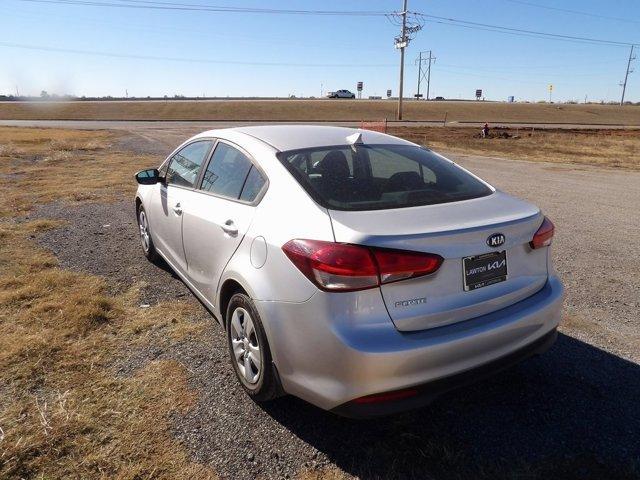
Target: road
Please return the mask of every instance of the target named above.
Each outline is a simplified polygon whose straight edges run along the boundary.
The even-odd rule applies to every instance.
[[[195,460],[209,465],[224,478],[281,478],[295,475],[304,469],[335,468],[359,478],[637,478],[640,466],[640,334],[640,276],[640,256],[636,253],[640,240],[640,172],[619,172],[612,169],[459,155],[452,158],[501,189],[537,203],[556,224],[554,254],[557,268],[567,288],[565,315],[558,342],[546,355],[529,361],[494,378],[451,393],[428,408],[402,416],[370,422],[350,422],[333,416],[290,397],[260,407],[245,397],[231,373],[222,330],[214,326],[203,338],[164,348],[162,342],[148,350],[132,351],[122,361],[122,372],[130,372],[160,358],[181,361],[200,397],[193,409],[174,417],[174,433]],[[180,295],[197,302],[174,276],[145,261],[140,252],[129,198],[116,205],[89,203],[72,208],[54,204],[50,215],[65,220],[65,227],[44,236],[43,243],[54,250],[63,267],[85,270],[103,277],[111,285],[125,284],[135,277],[146,282],[143,300],[150,303]],[[180,140],[212,123],[171,125],[154,123],[155,128],[134,128],[131,135],[123,138],[123,146],[161,158]],[[102,225],[112,225],[105,233]]]
[[[305,122],[273,121],[169,121],[161,120],[157,121],[107,120],[0,120],[0,126],[58,128],[85,129],[106,129],[123,130],[135,132],[143,132],[148,130],[167,129],[171,131],[182,130],[193,132],[197,132],[210,129],[225,128],[238,126],[274,124],[309,124],[360,127],[360,122],[339,121]],[[492,128],[503,126],[513,128],[583,129],[640,129],[640,125],[573,124],[555,123],[534,123],[496,122],[491,124]],[[446,125],[441,121],[388,121],[389,126],[400,127],[404,126],[415,127],[425,126],[440,127],[444,126],[457,127],[481,128],[484,122],[453,121],[447,121]]]

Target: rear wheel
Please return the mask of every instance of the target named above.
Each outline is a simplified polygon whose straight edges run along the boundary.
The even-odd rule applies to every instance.
[[[141,203],[138,208],[137,217],[141,244],[145,257],[151,261],[155,261],[157,258],[157,254],[150,234],[148,218]]]
[[[271,355],[260,317],[251,299],[245,293],[236,293],[230,299],[226,316],[228,345],[233,368],[240,383],[249,396],[256,401],[266,401],[277,397],[277,382],[272,363]]]

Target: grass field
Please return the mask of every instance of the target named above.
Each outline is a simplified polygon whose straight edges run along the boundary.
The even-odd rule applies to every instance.
[[[19,102],[0,102],[0,120],[22,119],[27,120],[169,120],[310,121],[350,121],[395,119],[397,106],[394,100],[371,101],[367,100],[319,100],[231,100],[209,101],[104,101],[31,103]],[[640,106],[539,104],[479,102],[456,102],[452,101],[426,102],[406,101],[404,120],[441,121],[446,117],[449,122],[498,122],[631,125],[640,126]]]
[[[168,415],[189,408],[194,398],[187,386],[183,367],[175,361],[156,361],[127,378],[117,376],[111,365],[120,353],[148,341],[148,331],[160,331],[166,343],[198,333],[202,325],[191,321],[193,307],[177,300],[170,304],[172,315],[166,315],[167,303],[140,310],[136,286],[120,296],[111,295],[103,278],[59,268],[56,257],[37,245],[34,239],[45,231],[59,226],[59,222],[31,216],[39,205],[54,201],[71,202],[108,202],[116,196],[131,195],[134,185],[130,180],[139,165],[132,161],[132,156],[111,147],[116,138],[109,132],[82,132],[61,130],[1,129],[0,134],[0,407],[0,478],[215,478],[214,474],[204,467],[190,462],[183,448],[169,435]],[[141,165],[150,160],[136,156]]]
[[[60,223],[37,214],[38,207],[55,201],[69,205],[115,201],[133,196],[132,174],[138,169],[157,163],[157,158],[134,154],[118,147],[121,132],[15,128],[0,128],[0,400],[0,478],[217,478],[209,466],[196,463],[185,447],[172,434],[172,416],[193,409],[200,395],[188,383],[189,373],[181,360],[152,360],[128,376],[119,375],[113,365],[129,351],[160,343],[163,348],[200,337],[208,327],[199,314],[197,303],[178,298],[140,309],[140,285],[134,285],[122,294],[113,294],[106,278],[61,268],[56,257],[37,243],[39,234],[58,227]],[[478,139],[472,129],[404,128],[391,132],[442,150],[489,155],[515,156],[535,160],[585,163],[639,169],[639,132],[536,132],[532,137],[520,129],[518,138]],[[323,471],[300,471],[296,478],[303,480],[338,480],[350,478],[335,466]],[[449,458],[439,455],[439,436],[432,446],[438,464],[461,463],[467,460],[456,451]],[[535,465],[524,469],[556,468],[552,465]],[[478,477],[492,477],[491,472],[479,472]],[[413,438],[400,438],[400,442],[413,443]],[[618,164],[616,158],[631,158]],[[533,474],[516,478],[534,478]]]
[[[640,170],[640,131],[634,130],[530,129],[494,129],[487,139],[480,138],[479,129],[461,128],[415,127],[391,127],[389,133],[432,148],[437,151],[509,158],[510,159],[602,166],[632,170]]]

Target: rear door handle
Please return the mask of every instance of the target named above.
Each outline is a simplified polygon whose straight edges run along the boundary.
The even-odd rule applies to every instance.
[[[181,215],[182,213],[181,204],[177,202],[173,209],[174,213],[177,215]]]
[[[228,219],[221,227],[224,232],[232,236],[236,236],[238,233],[238,229],[235,225],[233,221],[234,220]]]

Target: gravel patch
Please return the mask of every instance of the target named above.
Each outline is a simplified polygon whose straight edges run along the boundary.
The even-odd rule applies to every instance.
[[[355,421],[335,417],[291,396],[258,406],[245,395],[235,379],[221,328],[214,321],[201,338],[167,346],[162,342],[143,350],[130,352],[120,363],[120,374],[129,374],[153,359],[177,359],[186,366],[191,386],[199,391],[199,403],[186,414],[173,416],[173,434],[188,450],[193,459],[211,466],[223,479],[290,478],[305,469],[313,470],[336,467],[358,478],[640,478],[640,367],[635,361],[639,353],[619,338],[638,333],[638,307],[637,246],[640,241],[637,218],[639,197],[632,187],[640,176],[606,172],[608,182],[620,191],[598,190],[592,176],[605,174],[595,169],[545,171],[545,165],[472,158],[463,162],[502,188],[538,202],[560,227],[555,252],[559,269],[568,288],[567,307],[569,314],[594,321],[618,336],[603,337],[584,331],[561,334],[555,346],[545,355],[531,359],[487,381],[447,394],[429,407],[398,416],[371,421]],[[116,295],[136,282],[146,282],[139,302],[152,304],[178,297],[198,301],[164,264],[152,265],[142,255],[138,242],[132,199],[115,204],[47,205],[38,210],[37,216],[67,220],[67,226],[43,234],[38,241],[57,255],[63,267],[104,276]],[[536,178],[528,185],[522,178]],[[614,228],[618,236],[609,235]]]
[[[492,379],[447,395],[426,409],[377,421],[353,421],[336,417],[290,396],[259,407],[243,393],[234,377],[221,328],[213,321],[203,338],[167,346],[162,342],[145,350],[132,352],[120,362],[120,374],[129,374],[154,359],[177,359],[186,366],[191,384],[201,394],[198,404],[185,415],[174,415],[173,433],[187,448],[194,460],[208,464],[224,478],[288,478],[303,469],[319,469],[336,466],[353,475],[364,478],[454,478],[470,476],[510,476],[514,472],[545,476],[545,472],[583,478],[618,477],[640,465],[640,366],[562,333],[557,344],[546,354],[520,365]],[[56,253],[63,267],[104,276],[117,294],[138,280],[148,283],[141,295],[141,302],[151,303],[185,295],[197,304],[197,300],[169,270],[147,262],[140,251],[133,209],[129,202],[105,205],[90,203],[76,206],[52,205],[41,208],[37,215],[66,220],[69,225],[43,234],[39,242]]]
[[[145,285],[142,289],[139,303],[153,305],[163,300],[191,296],[191,292],[162,260],[156,264],[146,261],[139,244],[134,204],[133,200],[107,204],[87,203],[73,206],[55,203],[40,207],[35,216],[63,220],[68,226],[46,232],[39,239],[39,243],[53,252],[65,268],[101,276],[106,278],[112,294],[121,294],[132,285],[138,283]]]

